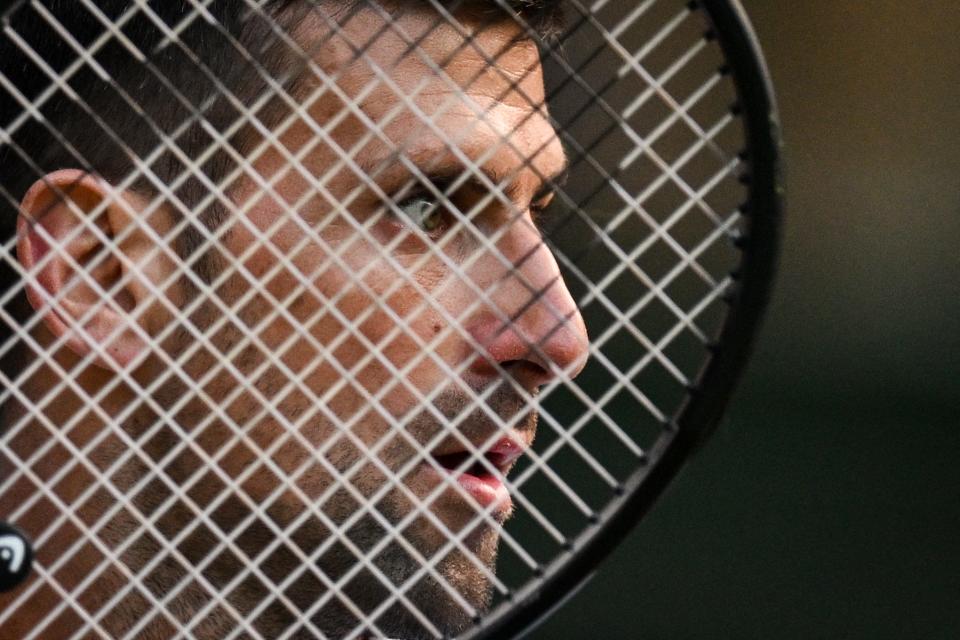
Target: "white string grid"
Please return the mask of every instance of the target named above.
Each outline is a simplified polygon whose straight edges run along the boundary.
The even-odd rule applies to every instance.
[[[309,96],[291,95],[286,78],[274,78],[198,0],[177,25],[169,25],[142,0],[112,21],[90,0],[80,0],[105,30],[85,47],[39,1],[27,4],[76,51],[76,62],[59,73],[7,23],[3,33],[50,78],[49,89],[30,100],[0,73],[0,85],[23,109],[0,139],[41,177],[45,174],[14,136],[29,121],[42,122],[84,169],[96,171],[39,111],[59,91],[82,101],[68,83],[75,72],[88,68],[111,81],[95,56],[104,45],[118,42],[149,68],[148,54],[122,32],[128,20],[146,17],[164,34],[164,47],[179,47],[217,87],[241,116],[223,131],[206,120],[207,103],[170,136],[153,125],[135,97],[116,87],[125,102],[153,126],[163,145],[142,159],[91,109],[86,112],[124,149],[135,169],[118,185],[103,185],[109,197],[93,211],[83,211],[57,185],[49,185],[84,223],[71,237],[42,239],[57,250],[85,232],[104,244],[104,256],[126,260],[117,249],[126,237],[108,238],[94,222],[108,206],[125,207],[137,222],[126,232],[146,234],[156,245],[154,257],[180,263],[164,282],[152,284],[135,263],[76,324],[83,327],[137,276],[173,317],[186,318],[208,303],[222,315],[202,331],[191,322],[171,324],[152,336],[132,322],[141,339],[157,347],[180,326],[194,342],[173,357],[161,347],[150,350],[169,370],[144,388],[124,369],[91,396],[74,379],[94,358],[111,359],[102,342],[89,342],[90,351],[69,371],[52,357],[67,335],[42,348],[34,336],[43,314],[18,322],[5,309],[24,285],[2,293],[0,314],[14,336],[0,347],[1,357],[19,341],[38,356],[21,371],[1,374],[5,387],[0,402],[15,400],[29,409],[19,420],[4,426],[0,451],[14,466],[0,477],[0,497],[27,481],[35,493],[1,515],[32,533],[39,555],[37,575],[0,613],[1,630],[45,588],[55,590],[61,602],[44,615],[49,622],[68,611],[83,621],[74,636],[138,638],[160,622],[190,637],[213,610],[225,611],[233,628],[227,637],[265,637],[256,620],[277,603],[297,619],[279,638],[305,632],[322,637],[314,615],[336,601],[358,620],[349,637],[384,635],[382,617],[399,605],[432,637],[442,635],[413,593],[424,577],[432,578],[469,617],[481,615],[437,567],[453,550],[462,554],[502,598],[527,583],[592,525],[604,505],[571,471],[569,456],[591,471],[613,495],[625,478],[589,440],[599,424],[638,467],[650,442],[623,422],[635,417],[608,409],[625,390],[636,409],[666,427],[676,408],[636,382],[655,363],[682,389],[691,384],[716,326],[717,302],[727,290],[732,260],[717,266],[708,259],[717,246],[736,237],[741,220],[736,204],[713,196],[736,181],[739,149],[723,143],[739,122],[729,111],[710,112],[714,119],[700,119],[692,112],[730,89],[722,72],[704,73],[703,54],[717,55],[714,45],[689,33],[703,24],[698,13],[682,3],[647,0],[612,25],[599,21],[605,2],[586,8],[573,1],[570,21],[621,67],[600,88],[572,56],[549,51],[544,57],[587,97],[587,104],[563,123],[562,106],[548,100],[573,169],[585,166],[603,182],[585,199],[575,177],[555,195],[568,212],[556,236],[573,220],[591,235],[566,244],[547,230],[546,240],[591,327],[587,376],[610,381],[600,394],[558,369],[536,396],[499,363],[490,362],[502,381],[540,416],[542,444],[525,453],[522,468],[504,480],[520,511],[524,526],[502,528],[489,509],[477,509],[476,522],[498,531],[502,555],[524,571],[521,583],[499,577],[471,551],[467,538],[472,526],[453,532],[434,511],[444,491],[472,501],[455,476],[475,465],[500,476],[484,452],[520,421],[522,413],[504,420],[489,404],[494,386],[478,393],[462,382],[468,364],[452,365],[436,354],[445,341],[456,338],[480,354],[483,348],[463,325],[479,308],[495,309],[503,332],[519,319],[499,311],[494,299],[503,280],[487,290],[473,286],[474,303],[453,316],[415,279],[416,272],[437,259],[467,287],[480,257],[493,255],[528,292],[530,305],[546,306],[558,331],[570,320],[543,298],[544,287],[524,280],[521,260],[501,255],[496,245],[516,225],[529,225],[507,193],[513,175],[497,183],[481,168],[504,149],[520,154],[509,133],[485,153],[471,158],[452,140],[448,149],[465,169],[450,185],[434,185],[429,162],[411,160],[406,148],[416,140],[391,141],[384,131],[400,114],[414,114],[429,132],[449,138],[436,120],[465,101],[454,97],[428,116],[416,100],[435,77],[461,92],[472,87],[457,85],[421,46],[433,31],[414,39],[390,22],[396,16],[375,5],[372,9],[433,74],[409,92],[362,48],[353,54],[373,71],[370,83],[350,96],[313,59],[319,48],[304,47],[278,22],[271,25],[271,34],[301,58],[315,85]],[[373,303],[352,318],[338,307],[345,294],[318,290],[315,279],[331,267],[350,270],[349,259],[322,236],[332,221],[347,220],[357,238],[377,244],[370,227],[383,217],[403,215],[396,205],[415,188],[426,191],[483,250],[457,260],[450,256],[450,234],[438,242],[413,229],[429,250],[410,265],[394,258],[403,236],[384,244],[381,257],[399,276],[383,292],[370,289],[362,268],[353,282]],[[209,283],[194,271],[200,251],[184,260],[170,249],[170,239],[215,201],[255,240]],[[180,38],[197,19],[211,23],[259,73],[268,89],[250,105],[232,93]],[[283,201],[276,186],[291,171],[310,184],[310,189],[265,231],[248,222],[255,198],[235,206],[227,189],[241,175],[252,178],[262,192]],[[68,589],[57,573],[79,557],[84,544],[91,544],[126,583],[91,612],[79,600],[100,574],[95,571]],[[302,433],[316,415],[285,416],[280,400],[294,390],[365,455],[344,471],[328,461],[336,437],[318,446]],[[213,338],[255,300],[269,302],[269,310],[198,380],[184,366],[201,350],[219,352]],[[158,523],[174,504],[187,508],[196,523],[222,535],[201,562],[190,562],[180,547],[196,530],[188,527],[168,540]],[[385,143],[413,177],[400,194],[384,193],[376,180],[389,166],[363,167],[356,156],[371,140]],[[80,447],[70,437],[85,415],[80,411],[63,424],[52,424],[45,412],[66,391],[89,399],[89,410],[106,426]],[[434,404],[445,387],[422,393],[410,378],[424,362],[441,370],[470,400],[457,416],[445,416]],[[341,418],[329,406],[344,388],[355,392],[391,429],[371,446],[355,435],[364,413]],[[157,419],[145,432],[133,438],[123,426],[140,404],[111,416],[99,404],[121,384],[134,388]],[[311,333],[320,317],[305,323],[290,313],[290,302],[305,294],[328,301],[323,310],[345,328],[327,344]],[[298,272],[290,257],[311,244],[321,245],[327,257],[280,300],[265,287],[275,275]],[[358,376],[371,363],[384,368],[417,402],[400,416],[384,405],[390,386],[370,392]],[[609,134],[581,143],[581,115],[610,117],[613,132],[634,146],[610,164]],[[379,553],[397,544],[419,568],[398,583],[377,565]],[[148,612],[118,636],[104,621],[136,596],[148,603]],[[443,533],[444,544],[425,553],[403,535],[409,525],[424,519]],[[373,609],[352,599],[347,585],[365,571],[387,595]],[[446,472],[429,452],[452,435],[469,455],[453,473]],[[424,464],[433,466],[444,479],[427,497],[416,497],[403,480]],[[172,558],[185,575],[159,595],[145,581],[160,562]],[[623,46],[627,35],[652,9],[668,15],[636,51]],[[245,565],[226,585],[213,584],[204,571],[225,551]],[[307,574],[325,589],[305,611],[287,596],[287,588]],[[336,543],[346,546],[355,564],[340,576],[328,576],[318,562]],[[227,594],[251,578],[269,592],[251,611],[236,606]],[[201,585],[208,600],[185,622],[174,613],[190,579]],[[180,133],[198,123],[211,138],[209,147],[193,159],[177,146]],[[686,274],[693,274],[707,291],[687,307],[673,300],[670,289]],[[389,204],[369,222],[352,219],[351,206],[367,190]],[[335,206],[321,225],[307,225],[298,212],[316,192]],[[380,87],[390,88],[398,104],[373,121],[360,106]],[[349,530],[364,518],[373,518],[385,534],[367,550],[352,541]],[[403,427],[423,410],[446,428],[421,443]],[[46,365],[59,380],[43,398],[27,397],[20,387]],[[217,510],[230,498],[238,498],[249,513],[227,533],[214,520]],[[422,354],[399,367],[383,355],[383,347],[400,338],[412,340]],[[120,194],[144,178],[157,194],[144,211],[133,211]],[[338,491],[347,491],[360,506],[339,523],[321,508]],[[119,514],[135,519],[136,527],[113,549],[101,538],[105,527]],[[13,238],[4,245],[3,259],[27,282],[64,251],[53,251],[28,272],[17,262]],[[200,168],[215,152],[230,154],[237,168],[213,184]],[[315,175],[303,162],[319,144],[334,148],[340,158],[322,175]],[[667,352],[687,332],[701,345],[695,365],[678,364]],[[123,559],[149,533],[160,548],[152,561],[133,569]],[[313,518],[330,534],[308,553],[298,545],[294,534]],[[280,548],[293,554],[300,566],[276,581],[263,568]],[[486,442],[473,442],[458,430],[479,412],[496,428]],[[252,555],[240,547],[239,537],[253,523],[267,527],[272,538]],[[114,501],[93,523],[84,522],[76,510],[103,489]],[[165,289],[179,278],[187,278],[199,294],[181,309],[171,304]],[[414,505],[394,523],[376,508],[392,492],[400,492]],[[361,120],[367,132],[349,148],[342,147],[334,132],[348,116]],[[144,220],[164,206],[173,206],[183,219],[162,236]],[[667,330],[652,338],[641,317],[657,301],[672,319]],[[434,337],[424,340],[410,322],[427,309],[447,323]],[[159,178],[150,167],[165,152],[175,155],[185,170],[171,182]],[[90,456],[112,437],[127,448],[107,469],[99,469]],[[334,479],[319,497],[306,495],[298,481],[319,467]],[[148,514],[131,500],[157,481],[170,495]],[[179,443],[156,460],[143,447],[165,427],[174,431]],[[365,496],[351,480],[370,464],[387,479],[373,494]],[[276,127],[266,127],[255,114],[271,100],[281,100],[291,113]],[[203,464],[179,484],[170,477],[166,466],[189,452]],[[393,470],[379,456],[399,438],[418,453]],[[241,444],[259,460],[234,477],[223,469],[226,459]],[[209,193],[199,205],[187,205],[175,194],[186,179],[200,179]],[[226,142],[244,127],[254,127],[261,141],[243,158]],[[544,484],[580,516],[575,523],[537,501]],[[271,506],[290,493],[303,510],[282,526],[269,513]],[[268,150],[282,154],[285,168],[266,180],[251,168]],[[322,123],[309,116],[311,105],[333,93],[345,107]],[[660,277],[649,276],[641,260],[659,246],[669,250],[671,261]],[[468,179],[483,183],[484,197],[461,211],[453,197]],[[21,430],[41,428],[50,436],[40,448],[25,454],[14,445]],[[493,205],[513,212],[510,222],[493,231],[477,226],[478,218]],[[340,379],[318,394],[304,380],[321,365],[334,367]],[[280,140],[294,124],[306,124],[315,138],[293,153]],[[114,485],[113,474],[135,460],[150,471],[129,488]],[[670,114],[638,131],[629,121],[657,99]],[[248,431],[265,418],[283,426],[283,433],[264,448]],[[279,252],[272,240],[281,225],[295,223],[303,236],[288,252]],[[277,484],[260,502],[244,491],[245,482],[269,471]],[[641,159],[658,171],[639,192],[622,183]],[[207,452],[197,437],[214,423],[230,430],[219,451]],[[60,446],[73,460],[45,479],[34,471]],[[648,205],[668,185],[685,196],[680,205],[653,213]],[[329,184],[344,169],[362,179],[346,197],[333,197]],[[304,342],[318,355],[314,363],[297,372],[284,359]],[[693,143],[662,152],[656,146],[680,125],[693,132]],[[251,397],[260,410],[239,423],[223,409],[242,397]],[[173,378],[191,390],[167,408],[154,395]],[[423,303],[402,315],[390,306],[391,295],[411,288]],[[267,397],[255,382],[270,370],[281,372],[289,386]],[[188,430],[177,423],[180,410],[198,400],[209,413]],[[432,2],[438,26],[469,33],[452,9]],[[266,344],[259,331],[278,320],[294,328],[280,345]],[[43,553],[68,523],[80,532],[73,544],[49,557]],[[393,326],[375,342],[361,328],[377,312],[387,315]],[[291,445],[310,455],[293,471],[280,467],[276,454]],[[243,279],[248,291],[228,305],[216,292],[235,276]],[[240,382],[226,397],[212,397],[204,389],[223,373]],[[349,339],[362,343],[366,354],[348,367],[335,354]],[[694,90],[676,96],[666,87],[694,69],[701,74]],[[69,502],[57,493],[83,470],[93,479]],[[213,476],[224,489],[205,505],[190,493]],[[276,264],[260,276],[245,267],[249,257],[267,250]],[[692,240],[684,225],[696,211],[710,223],[708,231]],[[499,63],[467,37],[454,56],[469,50],[496,71]],[[48,522],[29,522],[30,512],[48,500],[59,514]],[[705,166],[705,154],[716,161],[706,178],[691,182],[683,173],[692,165]],[[636,293],[626,306],[615,292],[623,275],[631,276]],[[646,235],[632,246],[621,245],[615,234],[631,225]],[[206,247],[223,243],[230,225],[211,231],[200,225]],[[235,363],[251,347],[264,361],[246,372]],[[630,102],[604,96],[608,87],[633,84]],[[102,289],[82,265],[68,257],[69,265],[92,290]],[[612,261],[599,277],[592,276],[592,250]],[[618,364],[624,334],[633,342],[630,367]],[[316,6],[331,34],[340,35],[347,21],[332,19]],[[251,18],[273,19],[260,3],[245,0]],[[532,343],[527,357],[550,363],[543,344]],[[41,289],[45,309],[57,309],[63,300]],[[658,53],[670,59],[656,72],[645,61]],[[535,111],[539,106],[510,78],[509,91],[523,96]],[[50,629],[39,623],[28,638],[49,638]],[[617,203],[598,213],[593,202],[605,198]],[[571,405],[565,409],[546,404],[563,395]],[[189,105],[174,85],[164,83],[173,96]],[[478,123],[489,114],[474,106]],[[590,314],[606,320],[593,329]],[[3,193],[15,205],[22,194]],[[554,544],[537,546],[544,533]]]

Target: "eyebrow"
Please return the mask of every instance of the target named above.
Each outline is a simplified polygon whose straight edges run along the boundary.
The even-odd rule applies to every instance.
[[[528,162],[517,171],[506,173],[493,168],[466,165],[458,158],[447,155],[430,154],[423,152],[405,155],[409,162],[419,169],[424,179],[436,186],[441,192],[445,192],[453,183],[462,182],[462,186],[471,186],[479,191],[492,192],[478,173],[482,173],[503,195],[513,202],[518,200],[519,181],[515,179],[522,170],[530,168],[541,185],[530,200],[532,204],[541,201],[566,184],[570,173],[569,159],[564,155],[563,166],[546,177],[534,170]],[[409,171],[406,163],[401,162],[402,152],[398,152],[370,160],[358,160],[358,166],[365,176],[377,183],[388,195],[411,183],[422,185],[423,180],[413,172]],[[434,167],[424,166],[431,164],[418,159],[418,154],[437,158]],[[390,175],[394,164],[398,165],[397,176]]]

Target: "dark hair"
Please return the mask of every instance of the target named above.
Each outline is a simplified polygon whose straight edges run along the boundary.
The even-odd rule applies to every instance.
[[[240,114],[219,91],[218,82],[244,104],[252,103],[263,87],[253,61],[275,74],[287,54],[270,34],[270,25],[264,16],[278,17],[298,0],[270,0],[261,16],[243,11],[244,2],[217,0],[207,6],[216,23],[198,17],[182,28],[183,19],[194,12],[195,4],[187,0],[167,0],[150,4],[153,14],[135,8],[131,0],[95,0],[96,14],[76,0],[43,0],[38,7],[25,2],[1,16],[12,34],[0,37],[0,179],[0,240],[6,244],[13,239],[20,200],[32,183],[56,169],[79,168],[117,184],[149,158],[149,172],[168,185],[181,175],[188,176],[173,193],[184,207],[194,208],[207,193],[195,171],[184,172],[184,160],[197,161],[214,140],[208,130],[224,131]],[[215,228],[225,216],[225,208],[218,202],[198,213],[172,243],[184,259],[193,253],[205,237],[199,225]],[[204,162],[201,169],[215,184],[230,172],[229,155],[221,149]],[[31,312],[22,289],[3,308],[15,323],[22,323]],[[19,277],[12,264],[0,258],[0,294],[5,296],[18,285]],[[0,370],[15,374],[24,359],[19,345],[0,358]],[[143,176],[131,188],[153,195],[158,190]],[[0,318],[0,347],[6,347],[13,328]],[[205,256],[196,262],[196,271],[207,278],[210,262]],[[79,64],[81,53],[100,41],[89,61]],[[172,140],[176,148],[152,155],[167,140]],[[107,25],[118,24],[123,38],[109,32]],[[255,58],[247,59],[237,50],[236,41]],[[243,135],[230,140],[243,153]],[[24,108],[24,100],[38,106],[32,115]],[[167,39],[177,29],[179,43]],[[64,78],[59,87],[52,74]]]
[[[95,173],[114,183],[124,179],[138,163],[149,159],[149,172],[165,185],[184,175],[174,194],[185,209],[193,211],[208,193],[198,175],[185,169],[184,161],[197,161],[214,140],[212,132],[223,132],[242,115],[235,104],[224,97],[224,88],[242,105],[249,106],[263,93],[267,84],[258,68],[290,84],[302,62],[272,31],[271,19],[284,28],[296,23],[300,13],[321,4],[314,0],[267,0],[261,13],[253,13],[239,0],[215,0],[206,6],[211,20],[196,18],[180,31],[183,19],[195,12],[196,4],[188,0],[166,0],[150,4],[153,14],[134,8],[131,0],[95,0],[100,16],[76,0],[42,0],[40,10],[25,2],[1,16],[21,41],[0,37],[0,154],[0,242],[8,243],[14,235],[19,201],[31,184],[53,170],[72,167]],[[483,12],[509,13],[522,19],[532,32],[547,40],[556,36],[560,23],[559,0],[439,0],[450,9],[466,4]],[[195,254],[208,233],[225,221],[226,209],[217,201],[197,212],[174,241],[174,247],[184,259]],[[220,147],[201,163],[202,174],[217,185],[237,163]],[[19,279],[9,262],[0,258],[0,295],[6,295]],[[20,323],[30,312],[22,291],[5,306],[7,313]],[[238,157],[243,157],[253,137],[247,127],[228,138]],[[269,128],[283,112],[277,99],[255,114]],[[203,279],[210,279],[215,261],[206,253],[199,254],[193,268]],[[323,3],[347,14],[366,0],[327,0]],[[106,37],[88,62],[78,65],[80,51]],[[148,178],[140,177],[132,187],[154,196],[156,191]],[[0,318],[0,347],[6,344],[11,328]],[[123,38],[110,34],[106,25],[119,21]],[[35,114],[27,115],[21,100],[39,105]],[[392,0],[396,7],[432,0]],[[0,370],[9,371],[10,357],[0,358]],[[154,153],[171,140],[177,149]],[[51,73],[68,77],[58,88]],[[177,30],[179,43],[168,40],[171,30]],[[123,39],[135,44],[136,52]]]

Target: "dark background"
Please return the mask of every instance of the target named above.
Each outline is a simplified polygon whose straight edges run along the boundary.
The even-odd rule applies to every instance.
[[[753,360],[729,414],[711,443],[694,459],[647,518],[579,595],[530,637],[540,639],[581,638],[960,638],[960,247],[960,5],[946,0],[876,0],[869,2],[743,0],[766,51],[777,88],[785,131],[789,200],[781,274],[772,307]]]

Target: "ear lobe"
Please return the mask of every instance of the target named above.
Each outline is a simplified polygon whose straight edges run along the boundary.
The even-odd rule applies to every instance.
[[[114,369],[125,368],[139,361],[149,350],[146,334],[132,314],[143,291],[137,282],[129,277],[124,257],[114,239],[122,223],[131,219],[130,205],[98,178],[78,170],[63,170],[49,174],[34,184],[23,198],[17,228],[18,237],[17,250],[18,258],[27,273],[25,280],[27,296],[34,309],[41,314],[46,327],[58,338],[63,338],[72,351],[102,367]]]

